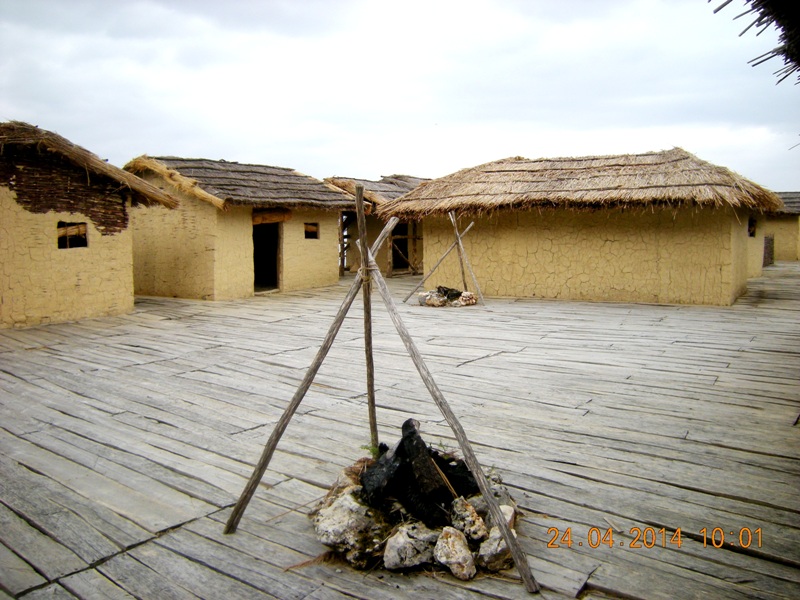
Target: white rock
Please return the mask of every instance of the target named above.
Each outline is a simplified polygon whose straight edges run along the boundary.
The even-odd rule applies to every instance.
[[[402,525],[395,534],[387,540],[384,551],[384,564],[387,569],[392,570],[410,568],[433,562],[435,546],[440,533],[429,529],[422,523],[411,523]]]
[[[464,533],[469,540],[475,542],[482,541],[488,537],[488,531],[481,516],[480,517],[471,504],[466,501],[462,496],[453,501],[451,516],[452,526]]]
[[[495,526],[490,529],[489,536],[481,545],[477,554],[476,562],[480,566],[494,572],[509,568],[514,565],[512,555],[501,533],[499,528]],[[516,537],[516,532],[512,530],[512,534]]]
[[[370,559],[378,553],[390,528],[377,514],[375,510],[358,501],[360,486],[353,486],[346,489],[326,506],[318,511],[314,517],[314,525],[317,537],[324,544],[341,553],[349,563],[358,568],[364,568],[368,566]]]
[[[468,580],[475,576],[476,572],[475,562],[467,541],[463,533],[452,527],[444,527],[434,549],[434,556],[439,563],[448,567],[454,576],[462,580]]]

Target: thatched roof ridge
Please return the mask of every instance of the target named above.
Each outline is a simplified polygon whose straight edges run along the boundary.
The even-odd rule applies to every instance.
[[[142,175],[148,172],[159,175],[172,186],[184,193],[210,203],[220,209],[230,205],[252,206],[258,208],[312,208],[326,210],[355,209],[352,196],[326,183],[289,168],[248,164],[217,160],[170,157],[149,157],[145,155],[135,158],[125,165],[126,170]]]
[[[759,210],[771,210],[782,206],[780,198],[773,192],[740,176],[726,168],[703,161],[681,148],[666,151],[621,155],[530,159],[519,157],[507,158],[460,171],[422,184],[408,194],[384,204],[378,210],[379,216],[417,219],[430,215],[443,215],[451,211],[467,214],[479,214],[508,209],[556,208],[591,209],[614,207],[682,206],[737,207]]]
[[[335,176],[327,178],[324,181],[350,194],[355,195],[356,184],[361,184],[364,188],[364,199],[372,204],[377,206],[399,197],[413,190],[420,184],[429,180],[408,175],[401,175],[384,176],[378,181]]]
[[[69,162],[90,174],[101,176],[119,183],[122,189],[129,190],[135,203],[148,204],[160,204],[172,208],[177,206],[177,201],[170,195],[130,173],[108,163],[86,149],[75,144],[57,134],[20,121],[0,122],[0,155],[7,153],[14,147],[29,147],[59,155]]]

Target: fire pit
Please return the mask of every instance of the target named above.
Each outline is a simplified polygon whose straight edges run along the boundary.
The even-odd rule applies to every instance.
[[[419,293],[418,297],[420,305],[425,306],[440,307],[444,306],[459,307],[477,304],[477,298],[472,292],[459,290],[443,286],[439,286],[434,290]]]
[[[487,505],[471,472],[460,458],[427,446],[420,435],[418,422],[410,418],[403,424],[401,438],[391,449],[382,443],[377,459],[363,458],[343,471],[326,496],[312,514],[317,537],[355,568],[370,569],[382,566],[390,570],[406,570],[437,565],[448,568],[455,577],[464,580],[473,578],[479,569],[494,572],[514,566],[512,556],[497,525],[493,523]],[[516,504],[498,476],[488,477],[490,488],[509,527],[513,528],[517,511]]]

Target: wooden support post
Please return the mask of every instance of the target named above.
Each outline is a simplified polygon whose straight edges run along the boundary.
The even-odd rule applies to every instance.
[[[345,221],[344,213],[340,211],[339,220],[339,276],[341,277],[345,274],[346,258],[346,249],[344,243],[344,219]]]
[[[362,279],[359,271],[345,298],[323,342],[305,376],[289,404],[276,425],[249,480],[244,489],[227,522],[224,530],[226,534],[234,533],[245,510],[257,488],[280,440],[288,424],[311,385],[315,376],[328,353],[349,309],[362,285]],[[389,233],[399,220],[393,217],[386,225],[373,246],[375,251],[383,244]]]
[[[372,329],[370,264],[367,260],[362,260],[361,270],[362,284],[364,331],[364,342],[365,352],[368,411],[370,434],[370,445],[377,451],[379,440],[377,424],[374,372]],[[357,184],[355,190],[359,236],[359,247],[363,258],[368,251],[367,236],[363,196],[363,185]]]
[[[454,241],[448,249],[443,254],[437,262],[428,272],[414,289],[404,298],[403,302],[407,302],[410,297],[420,288],[424,285],[425,281],[433,274],[438,267],[449,254],[453,250],[457,247],[457,242]],[[462,232],[462,236],[467,234],[474,224],[474,221]]]
[[[449,211],[448,215],[453,226],[457,246],[461,276],[462,276],[463,290],[468,292],[468,287],[465,269],[465,261],[463,245],[460,242],[460,238],[457,225],[453,213]]]
[[[430,394],[454,433],[464,456],[464,460],[472,473],[487,504],[493,520],[498,526],[505,541],[512,554],[517,569],[528,592],[535,593],[539,591],[539,586],[532,574],[526,556],[508,525],[492,492],[487,479],[473,451],[470,443],[460,423],[447,402],[424,361],[421,354],[401,318],[381,273],[376,272],[373,279],[394,324],[409,354]],[[371,267],[374,263],[372,256],[368,251],[367,257]]]
[[[486,304],[476,277],[472,268],[467,254],[463,247],[462,238],[461,234],[459,232],[454,214],[450,211],[449,216],[454,228],[454,232],[459,249],[459,255],[462,261],[462,278],[464,275],[463,271],[464,267],[464,264],[466,264],[476,289],[480,301],[485,307]]]

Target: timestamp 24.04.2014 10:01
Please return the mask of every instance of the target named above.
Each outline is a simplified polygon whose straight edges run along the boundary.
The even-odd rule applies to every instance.
[[[551,548],[571,547],[576,544],[580,546],[586,545],[591,548],[597,548],[604,544],[610,548],[624,546],[631,548],[652,548],[657,546],[665,548],[669,546],[680,548],[683,542],[683,534],[681,528],[673,529],[646,527],[632,527],[629,531],[630,539],[615,542],[613,528],[602,529],[595,527],[588,528],[585,540],[573,535],[572,528],[568,527],[563,530],[552,526],[546,531],[550,537],[546,547]],[[721,548],[725,546],[743,548],[762,547],[762,528],[743,527],[738,530],[729,530],[726,538],[726,531],[719,527],[700,529],[698,534],[686,536],[698,540],[702,539],[703,547]]]

